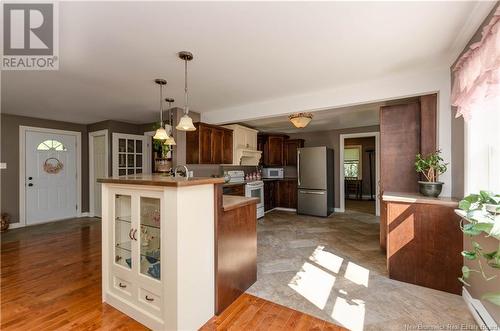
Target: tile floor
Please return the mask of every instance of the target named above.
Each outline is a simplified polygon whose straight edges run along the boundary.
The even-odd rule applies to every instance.
[[[354,330],[408,330],[419,327],[445,327],[466,325],[471,326],[476,325],[463,300],[460,296],[388,279],[385,264],[385,257],[379,247],[379,227],[378,218],[372,215],[354,212],[333,215],[327,218],[300,216],[290,212],[272,211],[258,222],[258,281],[246,292]]]

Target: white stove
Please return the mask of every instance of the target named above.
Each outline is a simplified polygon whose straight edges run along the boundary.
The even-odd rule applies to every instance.
[[[245,176],[244,171],[236,170],[234,171],[229,171],[227,172],[230,177],[229,183],[245,183],[245,197],[252,197],[260,199],[257,203],[257,218],[260,218],[264,216],[264,185],[263,181],[259,180],[251,181],[245,181]]]

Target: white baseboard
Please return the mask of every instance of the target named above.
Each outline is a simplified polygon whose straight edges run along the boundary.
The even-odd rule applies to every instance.
[[[478,324],[482,330],[499,330],[499,327],[484,306],[479,300],[473,298],[470,294],[465,287],[462,287],[462,296],[469,309],[475,320]]]
[[[346,212],[340,208],[334,208],[334,212]]]
[[[89,212],[82,212],[81,215],[81,217],[94,217],[94,215],[93,215]]]

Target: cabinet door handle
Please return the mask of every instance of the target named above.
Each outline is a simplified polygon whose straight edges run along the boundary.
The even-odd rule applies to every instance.
[[[137,229],[134,229],[133,233],[132,234],[133,240],[137,241],[136,235],[137,231]]]
[[[147,294],[145,297],[146,300],[151,302],[154,301],[154,298],[150,298]]]
[[[125,285],[120,282],[119,285],[120,288],[125,288],[128,286],[126,285]]]
[[[128,234],[130,239],[133,240],[132,235],[132,233],[133,229],[131,228],[129,232],[129,234]]]

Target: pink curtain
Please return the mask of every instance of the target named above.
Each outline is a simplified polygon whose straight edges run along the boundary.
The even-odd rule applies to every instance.
[[[489,107],[495,107],[497,111],[500,111],[500,7],[497,7],[496,11],[488,24],[483,28],[481,40],[471,45],[469,49],[461,56],[453,68],[454,80],[451,96],[452,105],[457,107],[457,112],[456,117],[463,116],[465,120],[470,119],[474,112]]]

